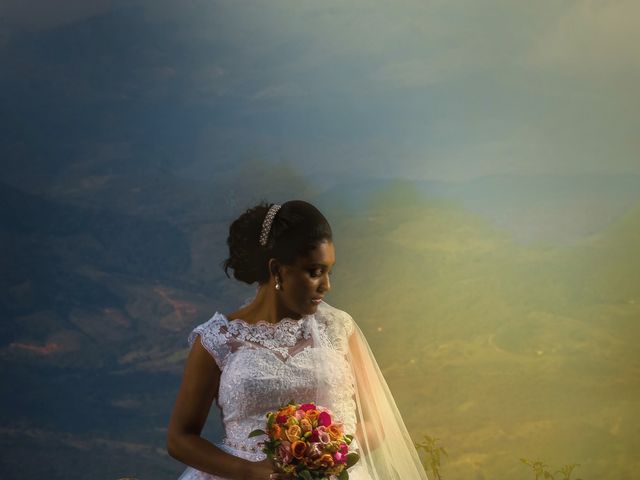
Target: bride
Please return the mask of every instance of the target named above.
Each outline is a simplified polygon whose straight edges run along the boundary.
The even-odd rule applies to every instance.
[[[349,449],[359,452],[360,460],[348,470],[350,480],[427,480],[426,474],[392,396],[361,330],[349,314],[326,303],[323,298],[331,288],[329,277],[336,262],[331,227],[320,211],[308,202],[294,200],[281,204],[260,204],[246,211],[231,224],[227,241],[231,255],[224,263],[225,272],[232,267],[236,279],[251,284],[258,282],[257,292],[235,312],[226,314],[216,311],[209,320],[195,327],[187,339],[191,348],[168,427],[167,450],[170,455],[188,466],[178,480],[265,480],[277,478],[274,465],[260,449],[260,441],[267,439],[264,435],[248,438],[249,431],[265,427],[266,414],[293,400],[297,403],[312,402],[329,408],[343,424],[344,432],[355,435]],[[225,437],[213,443],[200,436],[214,398],[222,413]]]

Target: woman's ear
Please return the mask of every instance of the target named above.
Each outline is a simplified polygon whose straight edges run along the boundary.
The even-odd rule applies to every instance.
[[[271,258],[268,263],[268,268],[270,273],[272,277],[276,277],[280,272],[280,270],[279,265],[277,259],[273,258]]]

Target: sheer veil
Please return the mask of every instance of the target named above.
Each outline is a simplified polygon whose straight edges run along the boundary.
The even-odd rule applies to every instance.
[[[356,422],[357,428],[355,438],[360,449],[360,462],[364,464],[371,480],[428,480],[413,442],[407,430],[391,393],[365,337],[360,328],[346,312],[341,312],[354,327],[349,342],[347,357],[355,383],[354,392],[356,407]],[[314,344],[320,345],[317,322],[311,318],[311,330]],[[318,404],[331,405],[330,399],[323,397],[323,393],[319,387],[316,397]],[[322,348],[315,349],[317,356],[315,365],[323,365]],[[316,374],[318,378],[317,386],[322,384],[319,367]]]
[[[348,313],[340,311],[346,321],[354,327],[348,342],[347,358],[353,381],[353,386],[345,385],[345,389],[352,387],[356,406],[356,427],[355,439],[360,451],[360,463],[366,470],[371,480],[429,480],[384,377],[361,329]],[[329,398],[326,387],[326,371],[322,366],[332,361],[326,356],[326,349],[322,347],[321,335],[315,316],[311,314],[309,322],[310,331],[314,348],[312,348],[315,363],[316,387],[315,402],[330,408],[334,399]],[[255,296],[246,299],[243,305],[250,303]]]

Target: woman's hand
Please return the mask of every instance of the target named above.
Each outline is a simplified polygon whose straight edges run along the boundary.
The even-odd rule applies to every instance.
[[[250,462],[248,468],[244,477],[245,480],[269,480],[275,478],[271,475],[276,472],[275,467],[272,460],[268,458],[262,461],[254,462]]]

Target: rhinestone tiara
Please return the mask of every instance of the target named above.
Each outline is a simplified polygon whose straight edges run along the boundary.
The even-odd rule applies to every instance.
[[[261,246],[265,246],[267,242],[268,235],[274,218],[277,212],[281,208],[281,204],[273,204],[269,209],[263,221],[261,234],[260,237],[259,242]]]

